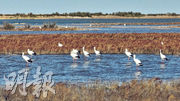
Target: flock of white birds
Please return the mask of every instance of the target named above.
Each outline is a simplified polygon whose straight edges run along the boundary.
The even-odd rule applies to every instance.
[[[128,49],[125,49],[125,53],[127,56],[129,61],[130,58],[133,58],[134,62],[135,62],[136,66],[143,66],[142,62],[138,59],[137,59],[135,54],[133,55],[130,51],[129,53]],[[33,51],[29,49],[28,48],[27,52],[31,57],[31,58],[25,55],[24,56],[24,52],[22,53],[22,57],[26,62],[27,64],[25,65],[28,65],[28,63],[32,63],[33,62],[32,60],[32,56],[37,54]],[[73,63],[74,62],[78,59],[80,58],[80,51],[76,49],[72,49],[71,53],[70,51],[70,55],[73,59]],[[90,57],[90,53],[84,49],[86,48],[84,47],[81,49],[84,51],[82,51],[85,58],[86,58]],[[160,48],[160,57],[162,61],[164,61],[168,60],[166,56],[162,53],[161,49]],[[100,51],[96,50],[96,47],[94,47],[94,54],[95,52],[96,56],[100,56],[101,55]],[[58,42],[58,47],[63,47],[63,44],[59,43]],[[165,43],[161,42],[162,45],[165,45],[163,44]]]
[[[72,56],[73,60],[73,62],[80,58],[80,51],[79,51],[76,49],[72,49],[71,53],[69,54]],[[85,59],[86,58],[90,57],[90,53],[84,49],[86,48],[84,47],[82,48],[83,52],[82,50],[84,57],[85,55]],[[100,51],[96,50],[96,47],[94,47],[94,51],[96,55],[96,56],[100,56],[101,55]]]

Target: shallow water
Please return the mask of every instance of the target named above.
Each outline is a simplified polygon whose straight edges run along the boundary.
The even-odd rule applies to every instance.
[[[115,33],[113,34],[120,33],[180,33],[180,28],[172,28],[162,29],[148,28],[146,27],[142,28],[136,27],[138,28],[90,28],[86,30],[82,30],[70,31],[0,31],[0,35],[7,34],[67,34],[71,33],[75,34],[82,33]]]
[[[11,23],[15,25],[16,26],[24,26],[24,24],[29,24],[33,26],[41,26],[45,23],[50,22],[56,22],[57,25],[63,27],[67,26],[68,27],[76,27],[85,29],[86,30],[68,31],[0,31],[0,34],[57,34],[76,33],[180,33],[180,28],[160,28],[158,27],[174,26],[172,25],[131,25],[126,25],[128,26],[120,25],[102,25],[106,28],[100,28],[103,26],[93,26],[95,25],[89,26],[93,23],[165,23],[180,22],[180,19],[176,18],[174,19],[18,19],[4,20],[0,20],[0,25],[2,25],[4,21],[5,22]]]
[[[28,68],[30,69],[29,74],[27,80],[30,81],[34,79],[33,76],[36,72],[37,67],[41,65],[41,73],[44,74],[49,71],[52,71],[54,75],[53,75],[52,79],[56,82],[69,82],[74,83],[79,82],[98,81],[96,80],[112,82],[113,81],[118,81],[120,82],[129,81],[133,79],[147,79],[155,77],[158,77],[163,80],[171,80],[178,79],[180,76],[180,58],[177,56],[167,55],[168,59],[170,60],[162,64],[159,55],[143,54],[137,54],[136,57],[140,59],[142,61],[143,65],[144,66],[136,68],[136,66],[132,59],[128,60],[126,56],[123,54],[104,54],[100,57],[97,57],[93,54],[91,57],[86,60],[84,60],[83,56],[78,60],[77,60],[74,64],[70,55],[43,55],[33,56],[33,60],[34,60],[32,64],[29,64]],[[22,59],[21,55],[0,55],[0,84],[3,85],[5,84],[4,77],[4,75],[8,75],[13,72],[17,72],[16,73],[26,67],[26,62]]]
[[[73,24],[88,23],[163,23],[176,22],[180,22],[180,18],[174,18],[170,19],[11,19],[3,20],[5,19],[0,19],[0,24],[3,24],[3,22],[15,23],[19,23],[23,24],[24,23],[34,25],[42,25],[43,23],[52,22],[56,22],[56,24],[60,25],[69,24]]]

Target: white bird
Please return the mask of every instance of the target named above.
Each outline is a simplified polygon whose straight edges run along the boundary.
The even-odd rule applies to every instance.
[[[161,45],[164,45],[163,41],[162,43],[161,41]]]
[[[125,49],[125,53],[128,57],[128,61],[130,58],[131,57],[133,57],[132,53],[127,50],[129,49]]]
[[[76,60],[80,58],[79,53],[80,52],[76,49],[73,49],[70,54],[72,56],[73,60],[73,63],[75,59]]]
[[[32,56],[37,54],[33,51],[29,49],[27,51],[29,55],[31,55]]]
[[[24,56],[24,51],[22,54],[22,58],[27,62],[26,66],[28,63],[32,63],[32,59],[25,55]]]
[[[97,56],[101,55],[100,51],[96,50],[96,47],[94,47],[94,51],[96,55]]]
[[[160,49],[160,57],[162,61],[167,60],[168,60],[164,54],[163,55]]]
[[[89,52],[85,51],[84,46],[83,48],[83,53],[85,57],[90,57],[90,56]]]
[[[137,56],[135,55],[133,55],[133,59],[136,64],[136,66],[143,66],[141,61],[135,57]]]
[[[76,49],[71,50],[75,53],[80,54],[80,51]]]
[[[60,43],[59,44],[58,42],[58,46],[61,47],[64,45]]]

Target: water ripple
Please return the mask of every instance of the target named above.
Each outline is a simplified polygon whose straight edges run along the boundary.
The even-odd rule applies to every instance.
[[[91,80],[94,81],[98,80],[111,82],[112,81],[120,81],[118,82],[128,81],[134,79],[146,79],[156,77],[158,77],[164,80],[175,79],[179,78],[180,76],[180,58],[176,56],[168,55],[167,56],[170,60],[162,64],[159,55],[143,54],[137,54],[137,57],[142,60],[143,64],[143,66],[137,69],[135,64],[132,59],[128,60],[126,56],[123,54],[104,54],[99,58],[98,58],[93,54],[92,53],[92,57],[87,60],[85,60],[81,59],[76,62],[73,63],[73,62],[72,58],[68,55],[42,55],[34,56],[33,58],[34,60],[32,64],[29,64],[30,72],[29,71],[28,81],[32,80],[38,66],[41,66],[41,70],[42,74],[44,74],[48,71],[52,71],[54,74],[52,79],[56,82],[87,82]],[[22,59],[21,55],[0,55],[0,84],[5,84],[3,77],[13,72],[17,72],[22,69],[26,67],[26,62]]]

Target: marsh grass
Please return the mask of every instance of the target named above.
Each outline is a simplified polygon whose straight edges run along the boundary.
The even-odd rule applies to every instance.
[[[28,92],[27,96],[22,96],[18,91],[18,87],[15,94],[9,94],[10,91],[5,91],[7,90],[0,89],[0,95],[1,101],[5,101],[5,97],[8,101],[11,101],[15,99],[20,99],[17,101],[35,101],[35,99],[39,101],[180,101],[180,86],[179,82],[172,82],[174,81],[168,82],[163,82],[158,78],[152,78],[154,79],[146,80],[137,81],[139,80],[133,80],[129,82],[125,82],[120,85],[117,82],[113,83],[113,82],[108,85],[101,82],[96,82],[88,84],[83,84],[77,85],[79,84],[74,84],[56,83],[56,85],[52,88],[56,90],[56,94],[52,94],[51,92],[48,92],[48,96],[45,98],[43,98],[42,93],[41,91],[41,95],[38,99],[32,95],[33,89],[33,87],[26,88],[27,93]]]
[[[142,33],[138,34],[134,33],[130,34],[126,34],[122,33],[123,34],[51,34],[45,35],[41,34],[35,35],[0,35],[0,53],[5,54],[10,53],[14,54],[18,54],[22,52],[26,52],[28,48],[31,49],[35,51],[39,54],[69,54],[72,49],[75,48],[82,51],[82,47],[85,46],[85,49],[91,53],[94,53],[93,48],[94,46],[103,53],[124,53],[125,48],[126,48],[133,53],[152,54],[159,54],[159,50],[162,49],[164,54],[174,54],[179,55],[180,53],[180,34],[174,33]],[[63,45],[63,47],[58,47],[58,42],[61,42]],[[163,41],[165,45],[161,45],[161,41]]]

